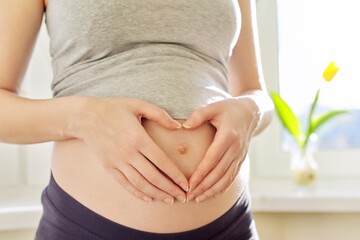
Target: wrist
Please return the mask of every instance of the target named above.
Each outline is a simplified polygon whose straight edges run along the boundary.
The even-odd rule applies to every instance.
[[[67,113],[68,113],[66,124],[64,131],[64,135],[68,137],[73,138],[84,139],[87,132],[94,126],[95,118],[96,114],[94,112],[95,107],[98,103],[99,98],[94,97],[82,96],[72,96],[69,103],[70,109]]]
[[[244,92],[241,96],[235,97],[244,100],[246,99],[246,107],[251,114],[252,114],[253,120],[255,125],[253,134],[254,136],[260,133],[261,132],[270,124],[272,116],[272,112],[274,107],[270,97],[269,97],[267,93],[261,90],[252,90]]]

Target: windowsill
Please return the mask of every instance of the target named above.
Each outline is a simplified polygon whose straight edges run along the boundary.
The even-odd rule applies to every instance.
[[[43,188],[37,187],[30,187],[19,186],[15,187],[0,187],[0,231],[4,230],[27,229],[36,228],[39,222],[42,212],[42,207],[40,203],[41,195]]]
[[[360,180],[351,180],[333,181],[329,180],[316,182],[316,185],[309,187],[303,187],[297,186],[288,179],[286,180],[252,180],[250,187],[252,202],[252,212],[318,212],[329,213],[360,212]]]
[[[297,187],[289,181],[279,180],[252,180],[250,188],[252,199],[252,208],[253,212],[320,212],[327,213],[360,212],[360,185],[359,181],[334,181],[320,182],[315,186],[307,189]],[[40,203],[41,193],[43,188],[38,187],[34,188],[26,187],[15,187],[11,188],[0,188],[0,231],[5,230],[25,229],[36,228],[42,213],[42,207]]]

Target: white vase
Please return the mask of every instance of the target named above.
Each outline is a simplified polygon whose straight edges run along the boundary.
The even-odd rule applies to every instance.
[[[316,182],[318,175],[318,165],[314,159],[313,154],[313,152],[304,150],[306,151],[297,151],[292,154],[290,168],[293,178],[297,184],[302,185],[310,185]]]

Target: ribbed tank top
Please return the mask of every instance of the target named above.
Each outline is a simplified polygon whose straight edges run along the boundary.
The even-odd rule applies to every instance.
[[[185,119],[198,107],[230,97],[227,88],[228,62],[240,31],[240,10],[236,0],[120,0],[49,0],[45,15],[45,22],[50,40],[50,51],[54,76],[51,85],[54,97],[75,95],[105,97],[138,98],[163,108],[175,119]]]

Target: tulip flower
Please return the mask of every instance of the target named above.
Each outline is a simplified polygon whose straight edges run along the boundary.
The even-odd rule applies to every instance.
[[[332,61],[328,66],[323,73],[323,77],[326,81],[330,82],[334,77],[338,71],[339,70],[339,66],[336,65],[334,61]]]
[[[308,123],[307,130],[303,131],[302,127],[301,127],[299,118],[295,114],[288,104],[281,98],[279,94],[273,92],[270,94],[274,103],[276,112],[281,122],[284,127],[296,141],[298,145],[302,150],[306,150],[310,136],[323,125],[331,119],[335,117],[348,112],[344,110],[333,110],[321,115],[314,116],[314,112],[319,98],[320,93],[320,89],[318,89],[309,111],[308,119]],[[328,82],[330,82],[338,72],[339,68],[333,60],[325,70],[323,74],[323,78]]]

